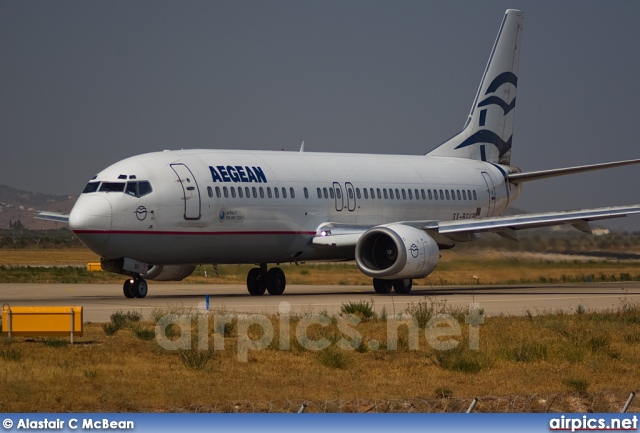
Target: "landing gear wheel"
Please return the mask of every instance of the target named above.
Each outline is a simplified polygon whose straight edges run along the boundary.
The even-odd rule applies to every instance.
[[[264,276],[260,268],[252,268],[249,272],[247,278],[247,288],[249,292],[252,296],[260,296],[264,294],[266,289],[264,282]]]
[[[124,282],[123,287],[123,292],[125,297],[128,298],[134,298],[135,294],[133,288],[133,281],[130,279],[128,279]]]
[[[398,294],[407,294],[411,291],[413,282],[412,279],[399,279],[397,280],[393,280],[393,285],[394,291]]]
[[[134,294],[136,298],[145,298],[148,292],[148,287],[147,282],[143,279],[139,278],[141,279],[136,279],[132,286],[132,291]]]
[[[375,278],[373,280],[373,286],[376,293],[381,294],[387,294],[391,292],[393,285],[391,280],[387,280]]]
[[[286,278],[284,272],[279,268],[271,268],[267,273],[265,283],[266,281],[266,288],[270,295],[280,295],[284,292],[286,285]]]

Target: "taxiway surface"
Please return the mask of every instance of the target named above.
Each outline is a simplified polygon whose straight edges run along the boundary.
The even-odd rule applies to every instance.
[[[149,293],[145,299],[124,299],[121,285],[115,284],[0,284],[0,302],[11,306],[30,305],[83,305],[85,322],[108,322],[111,314],[117,311],[138,311],[147,319],[154,309],[190,309],[194,312],[206,308],[205,299],[209,294],[209,310],[216,311],[275,314],[285,308],[296,314],[317,313],[337,314],[345,302],[372,301],[375,309],[379,314],[384,306],[387,314],[404,313],[408,304],[424,301],[426,296],[438,300],[446,300],[449,305],[467,307],[471,302],[478,303],[488,317],[501,314],[514,315],[561,310],[571,313],[581,306],[588,310],[599,310],[616,308],[623,302],[640,303],[640,283],[601,283],[558,285],[477,286],[459,286],[415,287],[409,295],[378,295],[368,286],[312,286],[290,285],[282,296],[250,296],[243,285],[150,284]]]

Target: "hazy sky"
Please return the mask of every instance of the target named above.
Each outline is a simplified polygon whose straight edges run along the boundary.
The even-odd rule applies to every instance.
[[[348,1],[67,1],[0,1],[0,183],[28,191],[77,195],[91,176],[112,163],[135,154],[166,149],[191,148],[272,149],[297,150],[304,139],[306,151],[362,152],[423,154],[459,131],[464,123],[506,8],[525,10],[512,162],[527,171],[640,157],[640,24],[640,1]],[[541,211],[639,203],[640,165],[528,183],[515,205],[530,211]],[[617,221],[616,227],[640,228],[640,216]]]

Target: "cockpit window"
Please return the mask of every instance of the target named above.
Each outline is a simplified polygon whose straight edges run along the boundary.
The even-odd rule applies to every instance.
[[[83,191],[83,193],[92,193],[97,191],[100,185],[100,182],[89,182]]]
[[[135,182],[128,182],[126,186],[125,193],[132,196],[137,197],[141,197],[148,194],[152,192],[151,184],[147,181],[137,181]]]
[[[123,182],[103,182],[100,188],[100,192],[123,192],[125,187],[125,183]]]

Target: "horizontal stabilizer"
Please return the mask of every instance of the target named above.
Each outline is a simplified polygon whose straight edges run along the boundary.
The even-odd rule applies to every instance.
[[[629,160],[596,164],[572,167],[523,173],[513,173],[508,175],[509,182],[518,183],[535,180],[560,176],[564,175],[597,170],[611,168],[640,163],[640,159]]]
[[[36,211],[34,218],[44,220],[56,222],[69,223],[69,214],[64,214],[52,212],[42,211]]]

